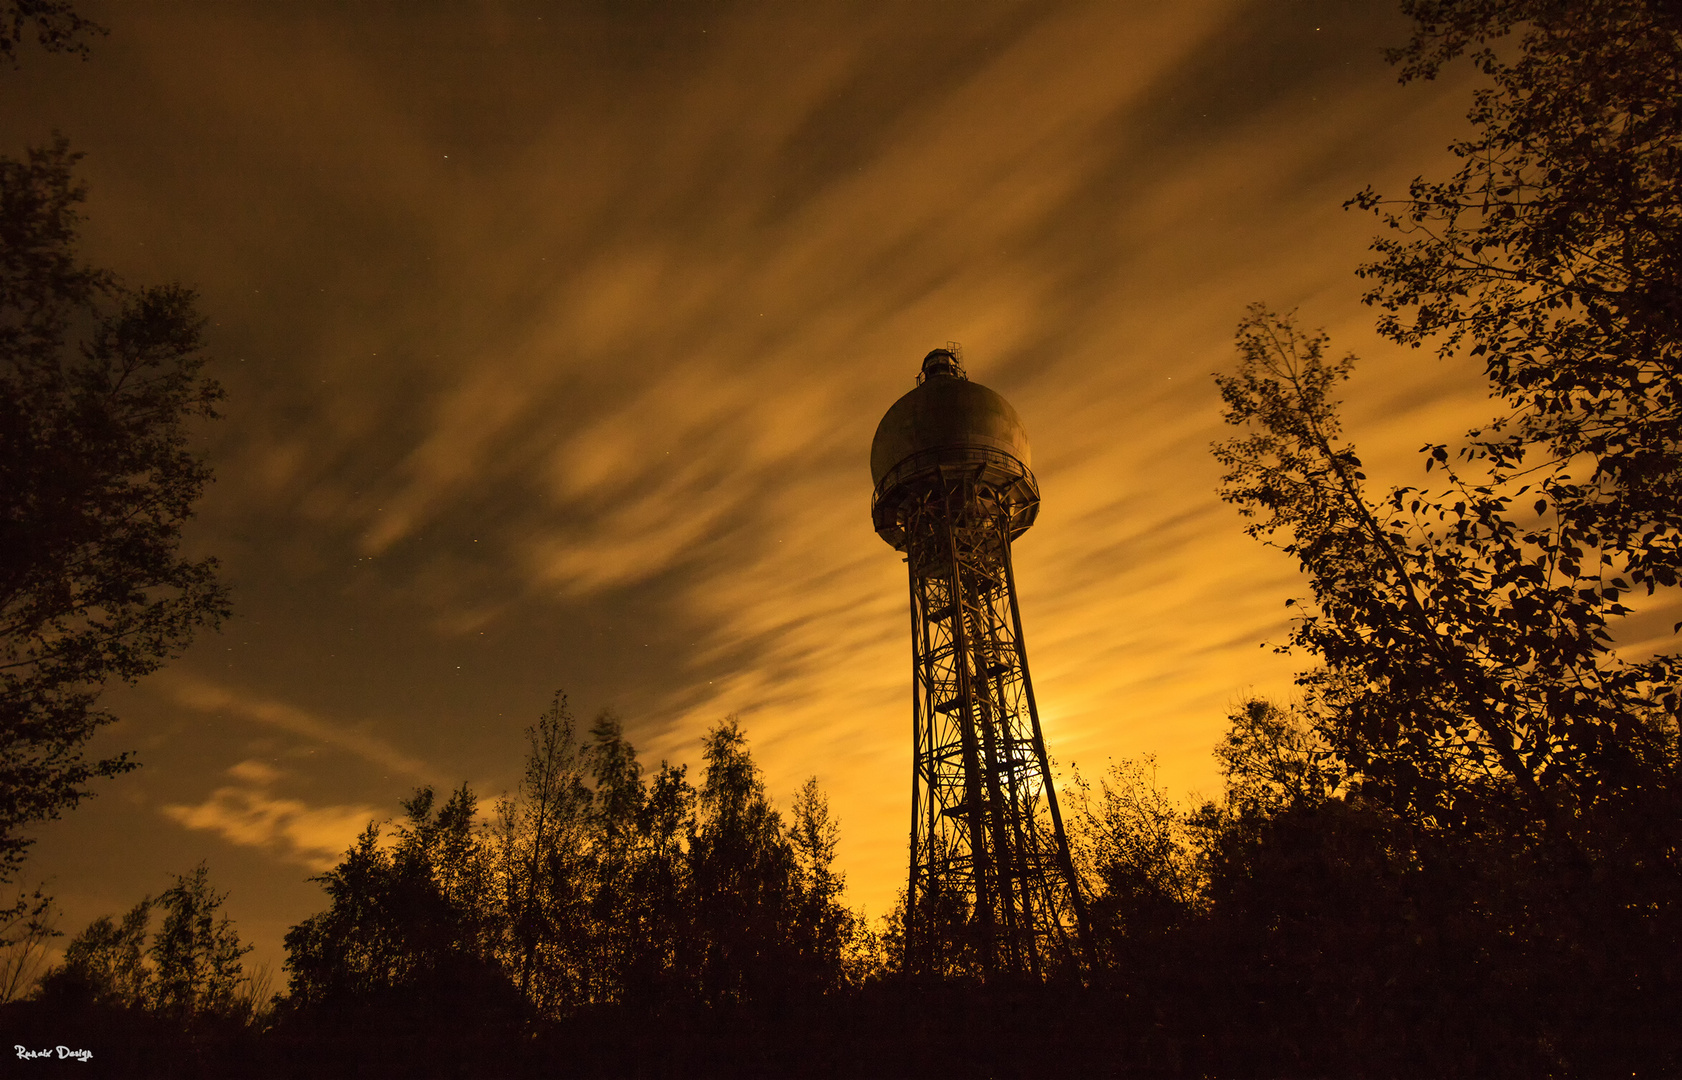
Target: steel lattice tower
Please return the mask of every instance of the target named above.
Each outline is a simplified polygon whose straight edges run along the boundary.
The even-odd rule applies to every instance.
[[[873,520],[878,535],[906,556],[910,581],[913,757],[912,816],[905,935],[905,969],[912,974],[974,974],[988,981],[1076,977],[1090,952],[1085,909],[1069,855],[1030,678],[1013,575],[1010,543],[1033,523],[1040,504],[1026,437],[1015,410],[996,393],[966,378],[956,345],[927,354],[916,387],[894,404],[880,423],[872,446]]]

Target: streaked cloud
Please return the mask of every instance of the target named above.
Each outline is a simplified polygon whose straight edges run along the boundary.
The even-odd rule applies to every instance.
[[[247,760],[230,767],[226,774],[238,783],[215,788],[204,801],[195,805],[169,804],[159,808],[163,814],[186,828],[214,832],[230,844],[267,850],[285,861],[300,864],[318,873],[334,867],[369,822],[381,817],[381,810],[364,804],[312,806],[298,799],[275,796],[271,789],[284,774],[261,761]]]
[[[163,688],[175,703],[201,713],[234,717],[275,729],[353,755],[371,765],[442,787],[436,772],[420,760],[401,751],[389,742],[347,721],[324,718],[286,703],[234,691],[177,670],[160,677]],[[241,779],[262,779],[256,772],[264,768],[259,762],[246,762],[233,768],[246,770]]]

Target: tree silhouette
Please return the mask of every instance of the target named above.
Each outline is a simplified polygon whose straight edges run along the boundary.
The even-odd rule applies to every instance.
[[[663,763],[649,784],[616,716],[603,712],[581,745],[564,695],[559,694],[528,734],[526,765],[516,791],[499,801],[493,823],[476,822],[474,794],[464,785],[439,809],[429,788],[405,803],[406,819],[389,849],[372,823],[338,866],[320,877],[331,905],[290,930],[286,937],[293,1012],[321,1017],[359,1002],[426,1010],[477,1007],[446,984],[475,987],[494,1010],[517,998],[533,1017],[557,1023],[595,1006],[678,1007],[763,1003],[791,993],[836,993],[869,969],[868,936],[842,899],[844,880],[832,867],[839,830],[814,779],[796,797],[790,827],[771,804],[741,728],[732,717],[711,729],[703,744],[706,767],[698,793],[682,768]]]
[[[98,917],[68,944],[61,963],[42,978],[42,993],[49,998],[71,998],[132,1008],[143,1008],[152,1000],[152,973],[145,961],[145,944],[153,901],[146,896],[128,911],[119,923],[106,916]]]
[[[695,947],[691,920],[689,867],[685,844],[693,828],[696,794],[687,777],[687,767],[662,762],[636,817],[636,838],[623,879],[623,903],[619,916],[628,930],[622,941],[623,951],[616,954],[620,992],[626,1000],[653,1002],[685,997],[692,991]],[[610,910],[605,904],[600,909],[605,915]]]
[[[1267,699],[1254,698],[1242,702],[1229,716],[1229,729],[1215,749],[1215,757],[1225,784],[1224,802],[1231,812],[1267,816],[1294,806],[1318,804],[1340,792],[1346,779],[1335,753],[1313,721],[1298,710],[1282,708]]]
[[[541,1009],[557,1009],[586,998],[590,972],[587,961],[587,864],[591,793],[585,785],[583,761],[564,694],[557,694],[549,710],[527,731],[529,748],[524,776],[514,797],[498,805],[497,853],[503,896],[517,957],[515,963],[521,995]]]
[[[17,48],[21,45],[27,29],[45,51],[66,52],[79,54],[86,58],[89,50],[86,38],[109,33],[105,28],[78,15],[68,0],[6,0],[0,7],[0,60],[9,60],[14,68],[18,65]]]
[[[1473,433],[1455,462],[1444,446],[1427,448],[1428,462],[1447,472],[1449,515],[1469,571],[1487,567],[1484,591],[1515,594],[1511,603],[1489,603],[1524,629],[1505,643],[1504,700],[1496,703],[1537,786],[1582,812],[1601,813],[1603,799],[1634,797],[1627,819],[1673,817],[1678,806],[1661,792],[1675,761],[1682,661],[1673,650],[1637,661],[1606,659],[1609,625],[1630,612],[1620,597],[1633,588],[1674,590],[1682,570],[1682,321],[1682,15],[1674,5],[1656,0],[1480,0],[1412,0],[1402,6],[1417,21],[1413,40],[1390,55],[1404,79],[1429,78],[1464,51],[1488,78],[1469,115],[1475,133],[1450,147],[1461,166],[1447,181],[1415,180],[1405,199],[1386,201],[1369,189],[1352,201],[1379,213],[1391,230],[1372,245],[1380,257],[1360,269],[1373,284],[1365,299],[1383,310],[1379,331],[1399,343],[1482,357],[1500,419]]]
[[[593,936],[591,967],[598,975],[594,991],[603,1000],[623,1000],[626,996],[648,992],[658,980],[640,972],[648,965],[654,939],[671,942],[676,928],[670,924],[675,904],[660,904],[653,894],[672,892],[654,885],[658,876],[653,866],[659,848],[650,835],[649,798],[634,748],[625,738],[620,720],[614,713],[604,710],[590,730],[591,742],[583,748],[593,782],[592,833],[595,840],[592,865],[594,878],[588,918],[597,931]]]
[[[794,940],[791,980],[797,988],[810,992],[832,993],[864,975],[870,962],[862,921],[842,903],[846,877],[832,869],[841,830],[830,814],[828,802],[814,775],[805,782],[792,805],[788,835],[794,861],[795,912],[791,929]]]
[[[207,866],[201,862],[190,874],[176,875],[172,886],[156,898],[144,897],[119,922],[106,915],[96,919],[67,945],[62,962],[43,976],[40,993],[44,999],[66,1005],[91,1004],[152,1013],[186,1030],[204,1021],[248,1021],[261,1003],[253,1000],[242,959],[253,947],[242,942],[229,917],[222,910],[227,895],[211,887]],[[162,921],[154,933],[151,927],[153,912],[162,912]]]
[[[164,916],[149,951],[154,963],[155,1009],[185,1020],[201,1014],[226,1015],[235,1011],[240,983],[244,975],[241,959],[253,947],[241,943],[229,917],[219,913],[226,896],[211,889],[206,865],[202,863],[188,876],[182,876],[156,900]]]
[[[1654,1037],[1677,996],[1675,970],[1656,956],[1682,941],[1682,866],[1678,862],[1678,656],[1620,656],[1615,646],[1631,589],[1674,590],[1682,548],[1682,453],[1678,449],[1678,304],[1682,297],[1682,11],[1643,0],[1404,0],[1416,34],[1392,55],[1404,79],[1428,78],[1466,50],[1490,82],[1473,99],[1473,136],[1450,147],[1460,166],[1448,181],[1415,180],[1406,198],[1389,203],[1369,190],[1351,202],[1379,212],[1390,229],[1361,273],[1392,341],[1483,358],[1496,419],[1453,447],[1425,446],[1422,466],[1441,483],[1369,495],[1355,446],[1342,434],[1334,394],[1355,361],[1330,359],[1327,339],[1257,305],[1240,325],[1238,370],[1218,378],[1229,422],[1249,430],[1215,448],[1226,472],[1222,494],[1252,520],[1247,530],[1296,558],[1310,582],[1290,643],[1322,663],[1299,679],[1307,694],[1300,711],[1250,703],[1219,752],[1229,785],[1226,803],[1208,813],[1210,939],[1261,998],[1294,1002],[1292,1016],[1233,1003],[1276,1031],[1322,1032],[1322,1067],[1341,1072],[1374,1053],[1464,1071],[1672,1068],[1676,1040]]]
[[[1342,439],[1330,388],[1349,375],[1352,357],[1331,365],[1324,358],[1325,339],[1257,307],[1241,326],[1239,372],[1220,379],[1229,422],[1251,426],[1253,434],[1216,447],[1228,470],[1222,495],[1254,519],[1251,535],[1274,538],[1308,573],[1315,600],[1299,619],[1291,642],[1324,659],[1326,667],[1301,679],[1339,756],[1362,777],[1363,790],[1412,820],[1451,830],[1477,820],[1491,804],[1539,821],[1562,843],[1589,843],[1580,826],[1596,813],[1648,813],[1675,795],[1667,779],[1677,746],[1671,705],[1660,701],[1654,661],[1628,663],[1611,650],[1609,624],[1626,614],[1608,563],[1585,564],[1569,530],[1524,523],[1510,507],[1525,488],[1501,490],[1498,478],[1474,490],[1456,476],[1445,493],[1398,487],[1383,501],[1368,499],[1354,448]]]
[[[1462,165],[1446,182],[1415,181],[1406,198],[1389,202],[1369,190],[1353,200],[1380,213],[1391,231],[1373,244],[1380,257],[1359,271],[1375,283],[1365,299],[1385,310],[1379,330],[1395,341],[1415,346],[1434,340],[1442,357],[1469,345],[1469,355],[1482,357],[1492,390],[1503,401],[1502,419],[1476,434],[1471,452],[1501,480],[1526,475],[1569,545],[1609,557],[1613,572],[1647,588],[1675,586],[1682,553],[1682,461],[1676,431],[1682,402],[1677,311],[1682,279],[1682,10],[1663,0],[1411,0],[1402,6],[1418,24],[1410,44],[1391,53],[1404,81],[1431,77],[1467,48],[1491,84],[1478,92],[1470,115],[1475,134],[1449,148]],[[1648,672],[1657,682],[1674,682],[1675,671],[1660,662]]]
[[[10,908],[0,912],[0,967],[0,1004],[16,1000],[34,988],[48,961],[48,942],[63,935],[57,926],[60,915],[52,898],[44,893],[42,885],[32,890],[20,889],[16,900]]]
[[[1099,777],[1097,791],[1076,770],[1069,815],[1072,854],[1087,897],[1096,945],[1101,953],[1094,966],[1106,971],[1132,973],[1162,964],[1162,943],[1200,913],[1203,869],[1196,854],[1199,841],[1190,816],[1157,785],[1155,759],[1147,758],[1115,762]]]
[[[381,845],[379,827],[371,823],[338,867],[316,878],[328,893],[330,908],[293,927],[285,936],[291,998],[298,1007],[326,1006],[400,991],[422,999],[450,999],[478,988],[493,967],[498,925],[487,909],[492,883],[475,829],[476,799],[465,784],[440,808],[431,788],[423,788],[403,804],[407,819],[397,827],[397,842],[390,851]]]
[[[1253,518],[1251,533],[1277,542],[1302,563],[1314,594],[1291,638],[1325,665],[1303,676],[1310,719],[1348,781],[1343,798],[1279,803],[1224,833],[1212,901],[1230,927],[1275,928],[1274,972],[1312,940],[1322,943],[1317,977],[1364,1001],[1403,1005],[1404,991],[1471,1004],[1499,985],[1500,1005],[1466,1005],[1491,1019],[1471,1033],[1428,1008],[1440,1045],[1483,1046],[1550,1069],[1675,1066],[1676,1040],[1655,1036],[1678,995],[1672,952],[1682,939],[1678,693],[1682,664],[1674,650],[1624,657],[1615,648],[1634,588],[1674,600],[1682,548],[1678,301],[1682,301],[1682,15],[1671,4],[1638,0],[1409,0],[1415,38],[1393,54],[1405,80],[1429,77],[1467,49],[1490,83],[1474,97],[1472,136],[1450,147],[1460,166],[1447,181],[1415,180],[1406,198],[1389,203],[1369,190],[1351,201],[1378,212],[1390,228],[1363,269],[1384,335],[1399,343],[1482,357],[1497,418],[1452,447],[1425,446],[1423,466],[1441,485],[1368,496],[1354,447],[1341,436],[1331,392],[1353,365],[1325,357],[1325,338],[1256,308],[1240,327],[1240,368],[1220,382],[1230,421],[1252,430],[1216,450],[1228,470],[1223,494]],[[1367,974],[1380,961],[1393,980],[1379,986]],[[1318,882],[1312,893],[1293,892],[1292,881]]]
[[[704,768],[688,855],[699,994],[706,1001],[727,1002],[757,998],[779,987],[793,957],[787,933],[794,918],[794,856],[779,813],[772,808],[738,722],[731,716],[713,728],[703,742]]]
[[[111,680],[133,682],[179,654],[200,628],[215,626],[228,614],[227,592],[215,579],[215,559],[188,560],[180,555],[181,529],[212,475],[187,445],[191,421],[214,417],[222,389],[202,374],[201,318],[192,292],[177,285],[127,290],[109,273],[79,263],[74,248],[84,190],[72,177],[75,156],[62,138],[20,161],[0,157],[0,881],[11,881],[30,842],[21,832],[32,823],[54,818],[88,794],[86,782],[134,768],[126,753],[90,762],[82,752],[89,737],[115,717],[96,707],[100,689]]]

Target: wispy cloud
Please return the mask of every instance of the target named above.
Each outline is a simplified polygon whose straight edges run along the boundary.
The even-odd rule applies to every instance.
[[[219,686],[182,671],[168,673],[161,681],[163,690],[178,704],[202,713],[229,715],[279,730],[319,744],[346,752],[383,769],[407,775],[437,786],[443,786],[434,771],[422,761],[403,752],[384,739],[361,730],[353,723],[320,717],[292,705]]]
[[[374,807],[359,804],[312,806],[298,799],[276,796],[271,790],[284,774],[261,761],[247,760],[228,768],[227,775],[239,783],[218,787],[198,805],[169,804],[161,807],[162,814],[189,829],[214,832],[231,844],[262,849],[321,873],[333,866],[377,813]]]

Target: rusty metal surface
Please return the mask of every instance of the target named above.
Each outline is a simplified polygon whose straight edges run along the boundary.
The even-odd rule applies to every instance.
[[[955,374],[933,374],[893,404],[880,422],[872,444],[871,463],[873,483],[878,485],[891,470],[907,458],[944,449],[984,449],[1000,452],[1020,462],[1025,469],[1031,466],[1031,451],[1026,432],[1014,408],[995,391]]]
[[[1017,459],[994,449],[944,447],[918,453],[903,460],[888,473],[878,485],[872,499],[872,519],[879,536],[896,549],[906,551],[908,517],[931,489],[944,489],[952,483],[968,483],[981,501],[1008,521],[1011,540],[1025,532],[1037,518],[1040,496],[1033,474]]]

